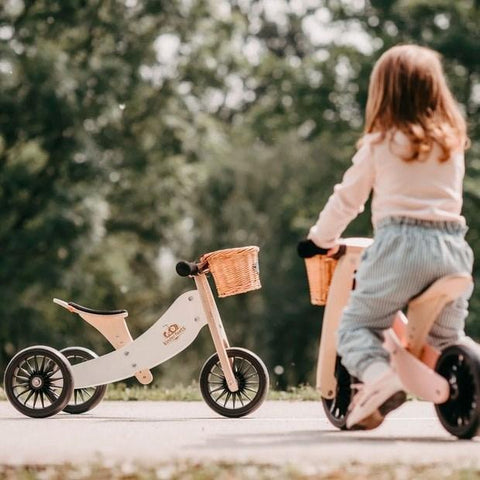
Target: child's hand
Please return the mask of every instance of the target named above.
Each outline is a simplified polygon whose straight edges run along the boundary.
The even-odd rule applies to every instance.
[[[337,245],[329,249],[326,255],[329,257],[331,257],[335,255],[339,250],[340,249],[340,245]]]

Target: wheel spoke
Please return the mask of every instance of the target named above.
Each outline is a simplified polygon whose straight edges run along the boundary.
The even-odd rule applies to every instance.
[[[214,389],[208,390],[211,392],[209,393],[214,393],[218,391],[226,389],[225,388],[223,385],[219,387]]]
[[[59,397],[56,395],[55,394],[51,389],[47,389],[45,392],[45,394],[52,404],[54,404]]]
[[[242,373],[244,376],[249,372],[253,370],[253,372],[256,372],[256,370],[250,362],[247,362],[246,364],[246,368],[242,370]]]
[[[237,357],[235,357],[234,364],[236,367],[236,371],[240,373],[243,373],[241,368],[245,362],[245,359],[241,358],[240,359],[240,363],[239,363],[235,361],[239,358]]]
[[[250,402],[253,400],[245,393],[246,392],[242,390],[241,394],[248,399],[249,403]]]
[[[42,362],[40,367],[39,370],[40,372],[44,372],[46,358],[44,355],[42,358]]]
[[[236,392],[236,393],[240,402],[243,408],[244,404],[243,399],[242,400],[242,395],[240,391]]]
[[[83,389],[83,393],[87,398],[88,401],[95,393],[95,388],[89,388],[87,389]]]
[[[212,371],[211,370],[210,375],[211,375],[215,376],[221,379],[222,380],[224,380],[225,377],[217,374]]]
[[[55,384],[51,384],[49,385],[49,389],[52,391],[58,391],[58,390],[62,391],[63,389],[63,383],[59,385]]]
[[[61,369],[59,367],[57,364],[54,364],[54,368],[51,370],[49,370],[46,376],[48,377],[46,378],[50,378]]]
[[[82,404],[83,403],[85,402],[84,391],[83,389],[79,389],[79,392],[78,392],[81,399]]]
[[[27,369],[23,368],[24,367],[20,365],[18,368],[19,371],[22,371],[26,373],[28,379],[29,379],[32,373],[33,372],[28,371]]]
[[[47,374],[53,370],[55,368],[56,364],[52,359],[48,358],[47,357],[47,361],[45,367],[45,373]]]
[[[225,390],[214,400],[217,402],[229,391],[227,390],[223,389]]]
[[[23,402],[26,406],[28,402],[35,392],[34,390],[30,390],[30,392],[26,399]]]
[[[27,359],[25,359],[24,365],[25,365],[29,375],[30,375],[34,374],[34,370],[30,364],[29,361],[31,357]]]
[[[28,388],[27,388],[21,392],[19,393],[14,392],[14,394],[17,399],[21,396],[27,392],[31,391],[29,386]],[[17,386],[13,388],[18,388],[18,386]]]
[[[38,360],[38,356],[36,354],[34,357],[34,363],[36,371],[39,372],[41,371],[40,368]]]
[[[34,410],[36,408],[36,404],[39,396],[39,391],[35,391],[34,396],[33,402],[33,406]]]

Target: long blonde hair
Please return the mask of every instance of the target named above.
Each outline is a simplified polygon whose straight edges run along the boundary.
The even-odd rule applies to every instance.
[[[399,45],[389,49],[380,57],[373,69],[370,80],[365,119],[365,134],[380,132],[382,140],[390,132],[401,130],[409,139],[412,146],[408,155],[402,158],[406,161],[422,160],[432,149],[435,142],[442,150],[441,162],[448,160],[453,149],[467,148],[469,141],[466,130],[466,123],[447,85],[438,53],[428,48],[412,45]]]

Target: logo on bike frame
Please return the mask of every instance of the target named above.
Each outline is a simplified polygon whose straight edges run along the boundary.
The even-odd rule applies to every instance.
[[[167,345],[172,342],[176,340],[185,332],[186,328],[175,323],[173,323],[165,326],[168,327],[164,330],[163,335],[164,339],[162,344]]]

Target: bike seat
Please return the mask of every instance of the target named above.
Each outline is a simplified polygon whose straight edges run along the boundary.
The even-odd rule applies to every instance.
[[[80,305],[73,302],[68,302],[68,304],[77,310],[87,313],[99,315],[113,315],[124,314],[128,313],[125,309],[119,310],[101,310],[91,309]]]
[[[408,321],[406,335],[407,349],[415,355],[419,355],[427,335],[436,319],[446,305],[461,296],[472,285],[473,281],[471,275],[464,273],[458,273],[445,276],[439,279],[432,284],[422,293],[410,301],[408,305],[407,315]]]
[[[121,315],[125,317],[128,316],[128,312],[124,309],[120,310],[97,310],[88,308],[80,305],[73,302],[68,302],[61,300],[57,298],[53,298],[53,302],[63,307],[72,312],[83,312],[87,314],[108,316],[111,315]]]

